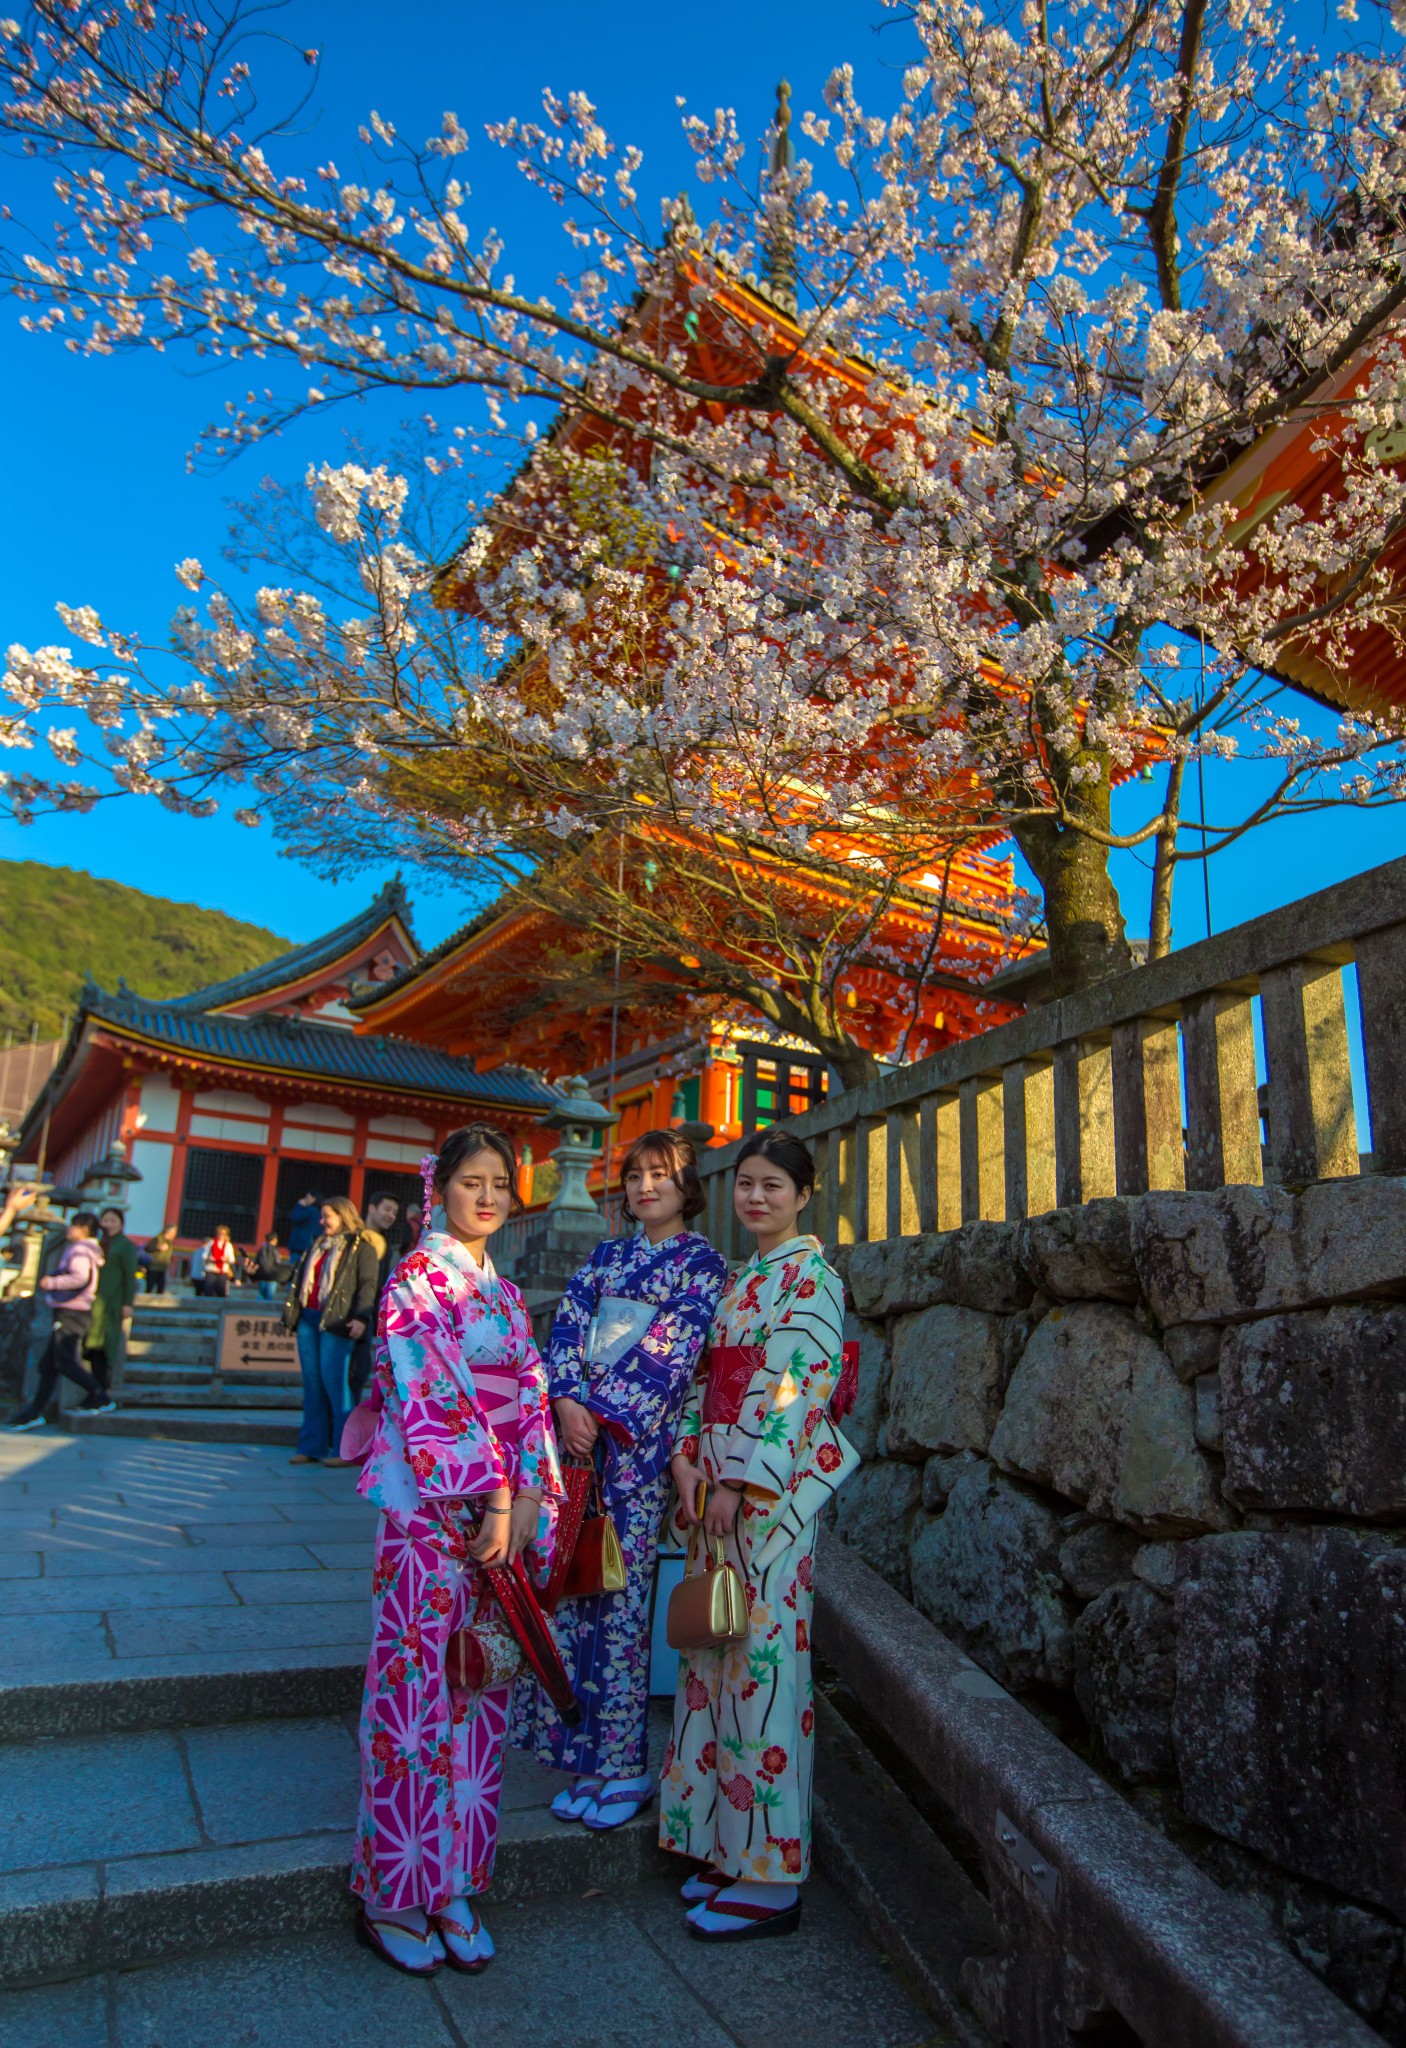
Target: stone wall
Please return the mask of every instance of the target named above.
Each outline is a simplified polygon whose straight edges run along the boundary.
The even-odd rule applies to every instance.
[[[1048,1714],[1136,1805],[1220,1880],[1255,1901],[1292,1948],[1395,2044],[1406,2040],[1406,1180],[1370,1176],[1291,1189],[1246,1187],[1101,1200],[1022,1223],[973,1223],[951,1233],[839,1248],[861,1350],[860,1398],[849,1429],[866,1462],[837,1503],[836,1531],[1003,1684]]]

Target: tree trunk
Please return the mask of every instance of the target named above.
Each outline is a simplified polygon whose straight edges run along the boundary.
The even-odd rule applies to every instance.
[[[1171,916],[1176,847],[1185,761],[1179,757],[1169,765],[1163,809],[1165,825],[1156,838],[1149,921],[1149,959],[1161,958],[1170,951],[1172,935]]]
[[[1060,824],[1050,817],[1029,819],[1017,824],[1013,833],[1043,892],[1051,973],[1047,997],[1058,997],[1128,968],[1133,963],[1118,897],[1108,871],[1108,848],[1075,826]],[[1107,815],[1106,778],[1085,808]]]
[[[826,1035],[826,1042],[818,1043],[817,1047],[838,1075],[845,1090],[866,1086],[878,1077],[880,1070],[878,1062],[874,1055],[851,1039]],[[813,1040],[818,1035],[811,1032]]]
[[[806,1040],[826,1059],[846,1091],[866,1085],[880,1076],[878,1058],[848,1035],[823,998],[817,998],[808,1008],[783,992],[759,985],[739,986],[734,990],[782,1029]]]

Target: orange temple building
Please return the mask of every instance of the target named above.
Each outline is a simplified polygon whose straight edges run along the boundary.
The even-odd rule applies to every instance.
[[[573,944],[569,918],[509,893],[411,966],[353,1000],[362,1027],[472,1058],[482,1072],[499,1059],[529,1065],[553,1080],[582,1073],[596,1096],[620,1112],[612,1145],[625,1144],[642,1129],[680,1122],[705,1124],[718,1144],[813,1105],[836,1081],[817,1047],[769,1025],[742,1001],[690,984],[689,924],[679,926],[677,963],[632,963],[611,987],[609,940],[599,942],[594,988],[572,999],[548,969]],[[1020,1013],[1020,1002],[983,993],[986,982],[1033,950],[1019,925],[1013,864],[975,817],[974,800],[953,798],[951,842],[931,844],[883,900],[867,943],[837,973],[845,1034],[881,1061],[917,1059]],[[641,297],[628,322],[657,351],[674,349],[693,375],[716,385],[750,384],[765,362],[803,350],[806,341],[780,258],[769,283],[720,269],[701,246],[684,242],[676,256],[672,286]],[[880,863],[858,832],[830,834],[814,864],[756,843],[727,849],[750,878],[762,873],[775,898],[810,899],[818,924],[848,903],[878,902],[862,878]],[[490,542],[450,561],[437,577],[437,597],[444,606],[476,615],[480,590],[510,545],[556,504],[564,470],[527,462],[490,517]],[[822,348],[810,360],[817,391],[868,460],[900,432],[914,398],[865,361]],[[618,398],[611,425],[583,409],[559,414],[548,440],[563,460],[603,456],[638,474],[649,462],[648,442],[621,422],[638,394]],[[688,828],[643,813],[625,835],[633,853],[648,854],[649,840]],[[678,569],[661,559],[648,570],[666,592]],[[789,161],[783,104],[773,165]],[[543,669],[538,658],[521,668],[525,691]],[[684,405],[672,431],[686,440],[691,415]],[[744,516],[753,524],[767,516],[754,505]]]
[[[147,999],[121,986],[114,995],[89,983],[55,1067],[25,1118],[17,1154],[62,1186],[71,1186],[118,1141],[141,1177],[130,1188],[127,1228],[139,1238],[173,1226],[184,1246],[207,1238],[222,1221],[245,1247],[274,1227],[285,1233],[291,1205],[304,1193],[349,1195],[357,1204],[378,1191],[419,1199],[419,1157],[456,1126],[479,1116],[500,1123],[521,1144],[557,1098],[537,1077],[499,1059],[492,1074],[479,1075],[471,1061],[398,1040],[357,1034],[349,1004],[360,990],[386,985],[420,959],[399,879],[338,928],[237,977],[174,1000]]]

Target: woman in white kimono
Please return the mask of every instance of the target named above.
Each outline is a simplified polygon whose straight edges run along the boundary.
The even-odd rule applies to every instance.
[[[704,1489],[703,1537],[719,1538],[747,1588],[750,1633],[739,1642],[682,1655],[672,1734],[661,1783],[661,1845],[705,1866],[682,1887],[690,1933],[713,1942],[789,1933],[800,1923],[800,1887],[809,1872],[814,1724],[810,1644],[816,1517],[860,1461],[831,1416],[844,1362],[842,1285],[815,1238],[799,1231],[816,1179],[810,1152],[797,1138],[774,1128],[754,1135],[738,1154],[733,1205],[758,1246],[724,1291],[676,1437],[672,1464],[681,1526],[697,1528],[697,1498]]]

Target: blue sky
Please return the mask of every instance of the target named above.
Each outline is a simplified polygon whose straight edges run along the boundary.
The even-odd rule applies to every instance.
[[[855,64],[861,98],[887,106],[912,43],[875,0],[814,0],[803,10],[776,0],[718,0],[707,15],[622,1],[588,8],[546,0],[521,8],[401,0],[393,12],[362,0],[291,0],[281,24],[294,43],[323,50],[321,83],[299,154],[311,164],[331,153],[346,171],[355,156],[355,126],[373,106],[407,134],[429,135],[452,106],[476,137],[487,119],[535,112],[542,87],[586,90],[611,131],[646,151],[638,188],[652,200],[687,183],[689,156],[679,134],[678,94],[698,113],[733,105],[745,133],[762,135],[779,76],[790,77],[797,111],[817,103],[825,75],[841,60]],[[217,378],[184,372],[173,356],[78,362],[52,341],[20,332],[15,311],[0,303],[0,386],[6,393],[7,490],[0,499],[0,637],[30,644],[64,638],[53,603],[94,603],[104,617],[157,638],[180,597],[171,565],[189,554],[215,565],[228,526],[227,499],[250,494],[262,476],[297,477],[309,462],[340,455],[340,428],[324,419],[303,424],[216,476],[187,473],[187,449],[230,392]],[[332,885],[279,854],[270,834],[248,832],[226,817],[207,822],[171,818],[150,802],[124,800],[81,818],[45,819],[26,829],[0,823],[0,856],[74,866],[172,898],[216,907],[304,940],[350,914],[396,864]],[[1268,828],[1212,864],[1212,917],[1218,929],[1402,852],[1406,817],[1338,812]],[[498,151],[482,142],[467,162],[481,221],[503,230],[522,276],[553,256],[540,212]],[[467,898],[439,892],[408,870],[420,938],[432,943],[467,915]],[[1114,864],[1131,931],[1146,931],[1147,874],[1134,857]],[[1205,933],[1199,871],[1182,873],[1175,936],[1184,943]],[[402,407],[340,416],[367,440],[387,439]],[[29,177],[6,165],[12,189]]]

